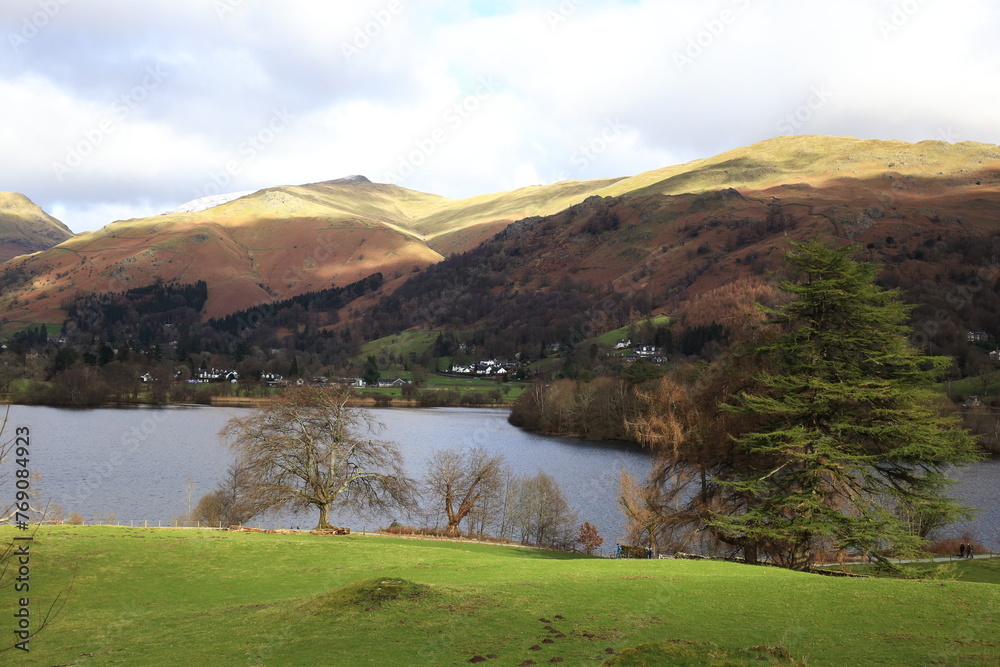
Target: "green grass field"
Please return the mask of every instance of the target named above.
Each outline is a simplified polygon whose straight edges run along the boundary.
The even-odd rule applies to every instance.
[[[504,382],[489,378],[469,377],[445,377],[430,372],[427,376],[427,382],[419,391],[451,390],[463,394],[475,392],[485,394],[499,389],[502,394],[502,403],[509,404],[515,402],[529,384],[525,382],[518,382],[514,381]],[[398,400],[404,398],[400,388],[391,388],[365,387],[354,390],[361,396],[384,395]],[[409,372],[402,371],[393,373],[382,373],[386,377],[398,377],[408,379],[413,375]]]
[[[969,396],[977,396],[983,399],[996,396],[1000,391],[1000,373],[991,372],[981,376],[975,376],[936,385],[939,391],[953,395],[961,400]]]
[[[31,608],[35,624],[56,594],[71,587],[62,616],[32,640],[30,653],[0,652],[0,663],[34,665],[455,665],[483,662],[499,665],[544,664],[560,657],[568,665],[596,665],[633,645],[662,641],[711,642],[735,656],[753,646],[775,647],[807,665],[995,665],[1000,663],[1000,639],[996,638],[1000,588],[987,583],[836,578],[718,562],[658,560],[609,560],[517,548],[372,536],[263,535],[191,530],[59,526],[41,528],[31,546]],[[12,638],[16,593],[0,587],[0,634],[5,646]],[[3,527],[0,540],[8,542],[15,531]],[[756,658],[717,664],[762,664]]]
[[[606,332],[586,342],[586,343],[595,342],[605,345],[613,346],[620,340],[628,339],[629,326],[620,328]],[[651,322],[654,327],[669,324],[670,317],[662,314],[651,317]],[[642,324],[642,322],[637,322],[637,326]]]
[[[365,343],[360,349],[355,358],[355,362],[362,363],[370,356],[393,356],[400,359],[406,359],[411,354],[421,354],[431,347],[440,334],[440,331],[405,331]]]

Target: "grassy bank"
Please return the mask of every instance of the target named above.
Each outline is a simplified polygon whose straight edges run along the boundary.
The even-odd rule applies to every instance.
[[[223,665],[454,665],[483,661],[498,665],[543,664],[559,658],[572,665],[595,665],[631,645],[673,639],[713,642],[732,651],[760,645],[779,646],[811,665],[929,664],[988,665],[1000,663],[1000,644],[995,635],[1000,589],[987,583],[906,581],[825,577],[717,562],[604,560],[518,548],[369,536],[251,535],[209,531],[61,526],[42,528],[31,547],[31,595],[33,619],[37,621],[42,607],[76,578],[62,617],[33,640],[30,653],[0,653],[0,663],[45,665],[162,664]],[[12,588],[0,590],[0,635],[9,643],[16,600]],[[15,531],[3,527],[0,538],[8,542]]]

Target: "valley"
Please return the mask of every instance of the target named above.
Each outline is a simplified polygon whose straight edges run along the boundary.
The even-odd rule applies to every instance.
[[[522,365],[525,376],[572,379],[620,375],[629,363],[600,337],[612,331],[632,331],[635,345],[652,345],[671,365],[712,359],[747,322],[748,307],[771,299],[789,240],[821,239],[833,245],[854,244],[857,258],[881,265],[881,284],[899,289],[911,305],[914,340],[931,352],[956,358],[949,380],[990,376],[1000,319],[1000,146],[972,143],[874,141],[840,137],[796,136],[777,138],[696,161],[621,178],[564,182],[454,200],[354,176],[320,183],[266,188],[202,210],[196,201],[161,216],[110,223],[98,231],[66,238],[46,249],[10,259],[0,267],[0,326],[23,353],[42,352],[31,371],[22,355],[9,364],[14,375],[51,383],[65,366],[54,361],[60,347],[72,348],[79,359],[102,359],[100,347],[109,346],[114,361],[136,376],[162,365],[239,368],[244,379],[297,370],[303,376],[357,377],[370,356],[388,376],[497,359]],[[402,349],[375,344],[400,335],[423,341]],[[188,303],[182,293],[203,284],[204,298]],[[669,317],[669,326],[647,326],[655,317]],[[984,336],[970,344],[970,331]]]

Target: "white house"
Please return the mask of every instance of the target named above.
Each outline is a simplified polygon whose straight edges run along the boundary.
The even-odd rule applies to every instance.
[[[198,383],[203,383],[227,381],[234,383],[238,382],[239,376],[238,371],[232,370],[222,370],[213,368],[211,369],[199,369],[195,374],[193,380]]]

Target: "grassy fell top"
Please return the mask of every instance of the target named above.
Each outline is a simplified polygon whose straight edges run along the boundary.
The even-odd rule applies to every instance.
[[[606,197],[627,194],[674,194],[702,192],[726,187],[764,189],[784,184],[807,183],[815,187],[839,178],[866,179],[892,172],[927,178],[952,178],[965,174],[970,179],[975,173],[990,169],[1000,169],[1000,146],[973,142],[951,144],[941,141],[926,141],[915,143],[817,135],[799,135],[774,138],[707,158],[643,173],[621,181],[599,192]]]
[[[73,233],[60,221],[49,215],[23,194],[9,192],[0,192],[0,262],[19,255],[46,249],[72,237]]]
[[[599,238],[568,228],[565,218],[555,232],[524,247],[538,258],[533,273],[556,280],[564,276],[629,290],[644,284],[633,282],[639,268],[659,293],[673,290],[693,259],[688,250],[732,256],[731,247],[758,255],[770,253],[771,235],[746,250],[731,237],[740,235],[740,219],[763,218],[769,203],[779,203],[800,222],[798,234],[829,232],[865,243],[952,230],[983,234],[998,228],[996,211],[1000,197],[1000,146],[972,143],[879,141],[827,136],[778,137],[708,158],[624,178],[564,182],[454,199],[360,179],[268,188],[204,211],[114,222],[98,231],[73,237],[48,250],[16,258],[8,265],[33,279],[9,287],[0,305],[10,304],[6,328],[13,332],[33,322],[62,321],[63,303],[77,295],[139,287],[160,279],[166,282],[208,282],[210,293],[205,318],[250,308],[268,300],[350,283],[379,271],[386,279],[387,291],[448,256],[476,248],[512,222],[526,217],[558,215],[592,196],[623,196],[622,228]],[[708,272],[693,288],[693,293],[714,288],[728,277]],[[0,196],[0,223],[7,207],[31,204],[19,195]],[[709,223],[730,226],[693,241],[694,230]],[[741,195],[698,207],[717,192],[730,193],[737,187]],[[27,248],[5,244],[0,224],[0,253],[22,254]],[[673,202],[656,201],[661,194],[675,197]],[[879,225],[862,218],[870,211]]]
[[[38,664],[65,664],[91,653],[95,663],[114,661],[129,664],[437,665],[497,660],[496,664],[543,664],[558,658],[571,665],[594,665],[635,645],[662,641],[710,642],[739,659],[752,647],[768,647],[771,656],[790,656],[811,665],[878,664],[997,664],[1000,650],[993,638],[1000,598],[991,584],[833,578],[719,562],[659,560],[610,560],[511,547],[367,536],[262,535],[196,530],[58,526],[41,528],[32,543],[31,598],[40,611],[76,577],[62,617],[32,640],[30,657]],[[9,618],[16,604],[12,593],[0,596],[0,615]],[[15,530],[0,528],[0,540],[9,541]]]

